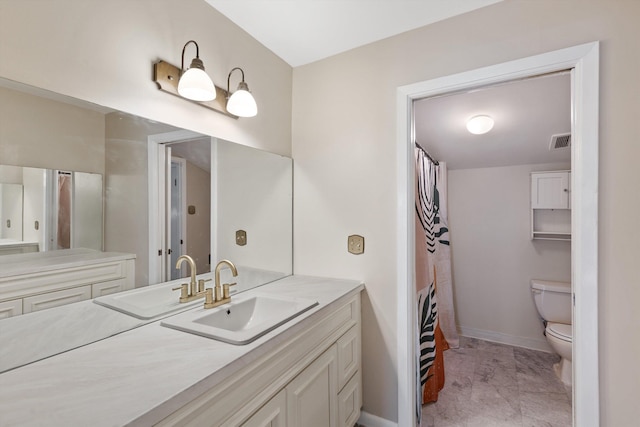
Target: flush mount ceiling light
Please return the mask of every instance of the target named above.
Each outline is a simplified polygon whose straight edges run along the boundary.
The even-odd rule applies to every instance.
[[[218,112],[234,118],[243,117],[251,117],[257,115],[257,106],[253,97],[249,91],[248,86],[244,80],[244,71],[238,67],[233,68],[228,76],[227,86],[226,90],[215,85],[204,69],[203,61],[199,57],[199,45],[193,40],[189,40],[182,49],[182,68],[177,67],[164,61],[160,61],[154,64],[154,80],[157,84],[159,89],[172,94],[194,102]],[[228,91],[231,74],[236,70],[241,70],[242,78],[237,91],[232,94]],[[196,48],[196,55],[188,69],[184,70],[184,57],[187,46],[192,43]]]
[[[249,90],[248,86],[244,80],[244,72],[240,67],[235,67],[229,72],[227,83],[227,91],[230,95],[230,79],[233,72],[239,70],[242,74],[242,79],[238,86],[237,90],[232,94],[230,96],[227,102],[227,109],[230,113],[240,117],[252,117],[257,115],[257,105]]]
[[[486,115],[478,115],[473,117],[468,120],[466,126],[468,131],[473,134],[484,134],[488,132],[493,128],[494,124],[494,120],[490,116]]]

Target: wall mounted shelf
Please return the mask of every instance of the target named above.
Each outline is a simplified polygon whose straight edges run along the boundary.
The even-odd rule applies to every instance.
[[[531,239],[558,240],[571,240],[571,190],[570,186],[571,176],[571,171],[544,171],[544,172],[531,172]]]

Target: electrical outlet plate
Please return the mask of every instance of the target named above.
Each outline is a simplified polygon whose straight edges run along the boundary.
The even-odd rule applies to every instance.
[[[242,230],[237,230],[236,233],[236,243],[238,246],[242,246],[246,245],[247,241],[246,231]]]
[[[357,235],[352,235],[348,237],[348,250],[350,253],[358,255],[364,253],[364,237]]]

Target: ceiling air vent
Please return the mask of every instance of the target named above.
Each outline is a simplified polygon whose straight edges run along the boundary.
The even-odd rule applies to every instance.
[[[560,134],[552,135],[549,150],[553,150],[565,148],[569,147],[571,143],[571,136],[570,132],[565,134]]]

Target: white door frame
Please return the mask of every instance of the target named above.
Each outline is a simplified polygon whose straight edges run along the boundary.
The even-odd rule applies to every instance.
[[[166,244],[167,248],[171,248],[172,252],[169,258],[171,261],[166,268],[166,281],[171,280],[172,274],[175,267],[175,260],[181,255],[186,254],[187,242],[187,179],[186,175],[187,165],[187,161],[183,158],[171,156],[171,167],[174,163],[178,166],[179,184],[177,189],[179,208],[179,217],[180,239],[182,242],[179,246],[180,251],[177,255],[173,249],[175,242],[172,241],[173,229],[171,220],[167,221],[167,240]],[[171,218],[173,208],[172,203],[166,203],[166,212],[167,218]],[[180,270],[180,277],[186,277],[187,272],[186,265],[183,263]],[[168,187],[174,188],[171,182]],[[167,194],[168,198],[172,194]]]
[[[398,184],[397,231],[398,332],[397,336],[398,360],[398,426],[414,426],[416,419],[416,367],[414,333],[415,317],[414,242],[414,156],[413,151],[414,131],[412,127],[413,105],[414,100],[567,69],[573,69],[572,82],[572,232],[571,266],[574,302],[573,317],[573,422],[576,427],[599,426],[598,308],[598,148],[599,88],[599,42],[585,44],[400,87],[397,91],[397,175]]]

